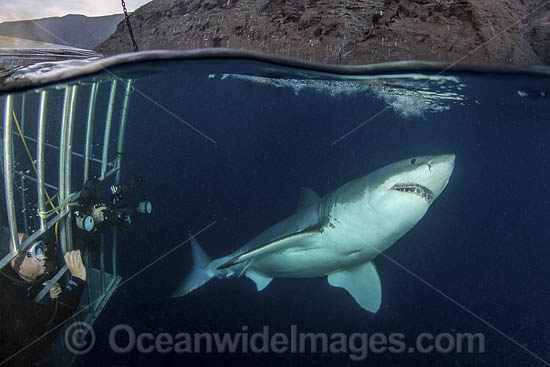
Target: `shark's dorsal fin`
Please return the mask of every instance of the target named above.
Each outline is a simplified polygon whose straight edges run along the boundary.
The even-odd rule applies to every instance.
[[[311,189],[307,187],[301,187],[300,191],[300,195],[297,207],[297,212],[314,204],[320,200],[320,197]]]
[[[235,256],[216,268],[220,270],[231,267],[231,266],[245,262],[255,258],[269,254],[276,251],[281,251],[293,246],[300,245],[306,245],[308,241],[317,239],[320,230],[317,227],[313,228],[308,228],[302,231],[290,234],[267,243],[262,246]]]
[[[362,308],[372,313],[376,313],[380,307],[381,303],[381,287],[380,280],[373,262],[368,262],[363,264],[337,272],[333,273],[328,276],[328,281],[330,285],[337,287],[341,287],[347,290]]]
[[[273,278],[267,276],[261,273],[257,272],[253,270],[248,270],[245,274],[247,277],[251,279],[256,283],[257,291],[262,291],[268,285],[269,285]]]

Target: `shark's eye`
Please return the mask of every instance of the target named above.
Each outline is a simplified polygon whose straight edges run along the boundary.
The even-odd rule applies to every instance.
[[[413,165],[416,163],[416,159],[414,157],[412,160],[411,158],[410,164]]]

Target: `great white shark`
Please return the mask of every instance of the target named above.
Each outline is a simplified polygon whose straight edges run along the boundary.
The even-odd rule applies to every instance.
[[[347,183],[321,198],[311,189],[302,188],[298,208],[295,214],[272,226],[231,254],[211,261],[193,236],[191,242],[194,265],[193,269],[174,293],[174,297],[186,295],[215,277],[224,278],[245,276],[255,281],[258,291],[263,290],[276,277],[299,278],[328,276],[328,281],[332,286],[345,288],[363,309],[374,313],[380,308],[382,296],[380,280],[373,260],[413,228],[420,220],[447,185],[454,167],[455,156],[451,154],[433,156],[424,156],[406,159],[385,166],[371,173]]]

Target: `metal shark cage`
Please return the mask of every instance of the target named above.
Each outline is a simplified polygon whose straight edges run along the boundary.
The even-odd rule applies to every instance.
[[[73,227],[71,222],[75,220],[71,207],[79,197],[82,186],[94,172],[100,181],[119,185],[129,103],[132,89],[132,80],[96,80],[86,83],[77,82],[46,87],[24,93],[7,94],[0,98],[0,107],[3,112],[2,167],[5,187],[4,196],[7,212],[5,218],[0,217],[7,242],[7,235],[16,246],[5,247],[0,262],[0,267],[4,267],[33,242],[55,227],[62,255],[73,249]],[[88,248],[84,251],[83,257],[88,273],[86,289],[79,306],[76,318],[90,325],[94,323],[122,279],[117,273],[117,230],[112,228],[112,237],[102,233],[99,237],[99,248],[93,251]],[[58,365],[70,365],[76,356],[67,352],[61,332],[54,348]],[[66,264],[51,279],[33,301],[40,301],[67,270]],[[18,240],[18,232],[26,232],[31,236],[20,244]]]

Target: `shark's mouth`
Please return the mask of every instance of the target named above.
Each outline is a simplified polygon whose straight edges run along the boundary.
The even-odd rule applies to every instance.
[[[390,189],[392,190],[409,193],[414,194],[429,202],[433,200],[434,196],[433,192],[424,186],[412,183],[400,183],[395,185]]]

